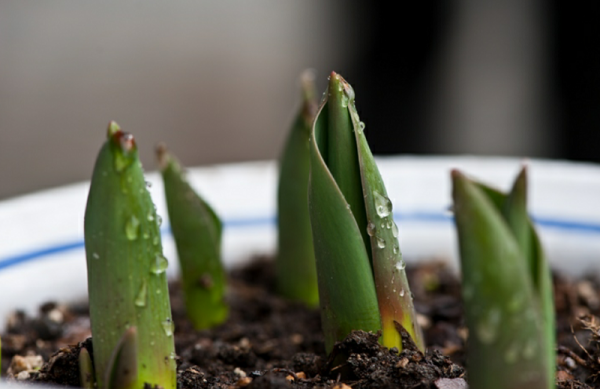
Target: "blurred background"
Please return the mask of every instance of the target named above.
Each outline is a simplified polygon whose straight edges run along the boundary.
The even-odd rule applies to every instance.
[[[157,0],[82,2],[57,0],[50,2],[0,1],[0,199],[28,192],[90,178],[97,151],[104,140],[107,122],[113,119],[136,137],[146,170],[156,170],[152,148],[161,140],[188,166],[277,158],[299,101],[298,76],[304,68],[316,69],[319,89],[323,90],[330,70],[339,72],[355,87],[357,104],[371,147],[376,154],[464,154],[497,155],[600,161],[600,67],[598,5],[591,1],[570,5],[566,1],[518,0],[469,0],[408,2],[399,13],[380,1],[259,1],[235,2],[231,0],[162,2]]]

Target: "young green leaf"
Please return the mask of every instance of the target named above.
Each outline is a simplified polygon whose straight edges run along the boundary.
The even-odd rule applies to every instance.
[[[160,145],[157,149],[157,153],[162,173],[170,222],[177,249],[182,272],[181,273],[187,315],[197,329],[209,328],[224,322],[228,316],[229,308],[224,299],[226,286],[226,275],[221,260],[221,238],[222,228],[220,220],[210,206],[195,192],[186,179],[182,168],[177,160],[169,154],[164,146]]]
[[[548,318],[547,304],[552,295],[547,264],[543,258],[537,237],[526,212],[525,171],[521,173],[509,195],[470,180],[458,171],[452,171],[455,221],[457,227],[463,279],[463,295],[467,325],[470,333],[468,344],[469,386],[473,388],[500,389],[518,388],[545,389],[554,387],[554,318]],[[531,261],[537,263],[536,274],[532,272]]]
[[[104,389],[133,389],[138,387],[137,377],[138,373],[137,369],[138,367],[136,351],[138,347],[137,340],[137,332],[136,327],[130,327],[125,331],[114,350],[109,360],[108,367],[105,372],[106,376],[104,380],[105,385]]]
[[[485,185],[477,183],[488,195],[497,199],[495,203],[507,222],[525,258],[526,266],[530,273],[530,278],[533,284],[535,295],[542,310],[543,336],[547,350],[549,382],[553,382],[555,373],[555,352],[556,347],[555,330],[555,313],[551,274],[541,243],[527,212],[527,169],[525,165],[515,180],[512,189],[507,195]]]
[[[279,252],[276,262],[276,272],[277,288],[280,294],[289,299],[301,301],[310,306],[317,306],[319,301],[316,268],[308,207],[309,150],[308,144],[310,133],[316,110],[314,76],[312,72],[306,71],[302,76],[303,101],[300,112],[297,117],[289,134],[284,151],[281,158],[278,191],[278,242]]]
[[[85,389],[90,389],[94,388],[95,378],[93,366],[90,355],[88,351],[85,347],[82,347],[79,352],[78,361],[80,376],[80,386]]]
[[[326,93],[316,118],[310,142],[311,168],[309,187],[309,206],[317,266],[323,323],[328,353],[336,340],[340,340],[352,330],[362,329],[368,331],[383,330],[382,343],[387,347],[402,348],[401,338],[393,322],[398,322],[408,331],[419,348],[424,349],[421,333],[418,327],[397,238],[398,230],[393,220],[392,207],[379,172],[364,136],[364,125],[359,119],[354,103],[354,92],[348,83],[339,75],[332,73]]]
[[[146,186],[134,139],[130,134],[122,132],[116,123],[111,122],[108,131],[108,139],[101,149],[97,158],[88,197],[84,223],[91,322],[94,350],[94,363],[98,387],[102,388],[108,384],[105,379],[110,357],[119,343],[122,334],[131,327],[137,327],[137,373],[133,387],[140,388],[146,383],[172,389],[176,387],[173,329],[165,269],[168,263],[163,254],[160,236],[158,217]]]

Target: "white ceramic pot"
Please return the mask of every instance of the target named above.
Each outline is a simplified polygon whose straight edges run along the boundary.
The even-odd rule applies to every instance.
[[[4,321],[10,310],[21,309],[34,314],[40,303],[51,300],[67,302],[84,299],[86,295],[86,273],[83,234],[83,218],[88,188],[87,182],[32,194],[0,202],[0,320]],[[386,157],[377,160],[394,207],[394,217],[399,227],[400,246],[407,261],[441,257],[456,265],[456,240],[451,215],[447,210],[451,202],[450,169],[459,168],[468,174],[506,190],[522,165],[522,160],[509,158],[455,157]],[[600,268],[600,165],[553,161],[529,160],[530,195],[529,204],[547,253],[553,267],[574,274]],[[190,169],[189,178],[193,185],[213,206],[224,222],[223,255],[227,267],[246,260],[257,254],[274,254],[276,250],[276,198],[277,170],[275,162],[252,162]],[[159,212],[163,217],[163,242],[165,254],[170,260],[169,275],[175,276],[178,269],[173,240],[169,230],[162,183],[157,173],[150,173],[147,178],[152,184],[150,190]]]

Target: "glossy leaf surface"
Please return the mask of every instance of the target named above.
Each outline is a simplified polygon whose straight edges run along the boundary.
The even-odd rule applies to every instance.
[[[310,144],[311,154],[311,176],[309,186],[309,205],[317,265],[323,324],[326,329],[326,338],[328,351],[335,340],[340,340],[352,330],[360,329],[368,331],[383,329],[382,341],[385,346],[401,348],[401,340],[394,324],[394,320],[406,328],[421,349],[424,345],[417,325],[412,301],[397,240],[398,230],[393,220],[392,209],[382,180],[363,133],[364,124],[360,122],[354,103],[354,90],[338,75],[332,72],[328,88],[316,119]],[[372,320],[367,325],[357,321],[366,319]]]
[[[553,388],[553,359],[547,356],[554,353],[553,348],[549,350],[546,327],[542,301],[545,297],[540,296],[530,270],[530,264],[526,254],[522,250],[525,239],[517,237],[517,233],[532,234],[533,229],[526,213],[523,183],[518,180],[511,194],[507,196],[500,192],[470,180],[458,171],[452,171],[455,221],[457,227],[463,279],[463,295],[467,325],[469,329],[468,349],[469,384],[473,389]],[[513,229],[512,223],[526,223]]]
[[[314,77],[310,72],[305,72],[302,77],[303,100],[300,112],[294,122],[281,158],[278,188],[278,245],[279,251],[276,263],[277,278],[277,288],[280,294],[289,299],[302,301],[311,307],[319,304],[317,278],[312,235],[308,210],[308,183],[310,159],[309,150],[309,138],[316,109]]]
[[[123,333],[129,328],[137,327],[137,379],[134,387],[142,389],[144,382],[159,385],[166,389],[175,388],[176,383],[174,355],[173,328],[165,270],[168,263],[163,254],[160,236],[158,217],[146,186],[134,139],[130,134],[122,132],[116,123],[109,124],[108,139],[101,149],[97,158],[90,187],[85,215],[85,244],[88,273],[88,285],[97,387],[104,387],[108,362]]]
[[[228,316],[229,308],[224,299],[226,288],[226,275],[221,260],[221,245],[222,225],[214,210],[196,193],[187,180],[181,166],[177,160],[168,153],[164,147],[159,147],[157,151],[162,173],[169,217],[181,267],[181,276],[187,315],[197,329],[209,328],[224,322]]]

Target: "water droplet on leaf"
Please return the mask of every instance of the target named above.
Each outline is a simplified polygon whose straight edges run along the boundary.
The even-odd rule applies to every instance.
[[[389,216],[392,210],[392,204],[388,197],[383,196],[376,191],[373,191],[373,194],[377,215],[382,218]]]
[[[376,225],[374,223],[370,222],[369,222],[367,226],[367,234],[372,237],[375,234],[376,230]]]
[[[399,234],[398,228],[395,222],[392,219],[392,225],[391,227],[393,236],[396,238],[398,237],[398,232]]]
[[[144,280],[136,297],[135,301],[135,305],[139,307],[144,307],[146,306],[147,294],[147,285],[145,280]]]
[[[99,259],[100,257],[98,253],[94,252],[93,254],[92,252],[92,257],[95,259]]]
[[[376,237],[377,244],[378,248],[382,249],[385,248],[386,245],[385,240],[379,237]]]
[[[126,237],[130,240],[134,240],[137,239],[139,230],[140,224],[139,220],[133,215],[132,215],[127,222],[125,228]]]
[[[151,272],[158,275],[159,274],[164,273],[168,267],[168,260],[161,254],[163,253],[158,253],[156,256],[154,261],[151,266]]]
[[[395,266],[398,271],[400,271],[404,270],[406,266],[403,260],[401,258],[396,264]]]
[[[173,335],[174,331],[174,324],[171,319],[170,317],[169,317],[165,319],[161,324],[164,330],[167,337],[171,337]]]
[[[347,95],[343,93],[341,101],[341,105],[343,108],[347,108],[348,106],[348,100],[349,100]],[[341,92],[341,88],[340,86],[340,90]]]
[[[361,121],[359,124],[358,134],[362,134],[365,128],[365,123]]]

